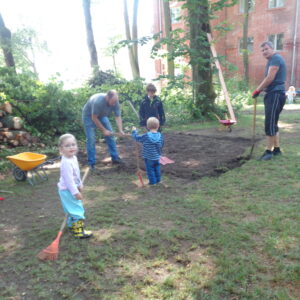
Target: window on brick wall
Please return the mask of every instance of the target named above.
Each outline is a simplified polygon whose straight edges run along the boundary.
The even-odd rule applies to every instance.
[[[248,41],[247,46],[248,53],[249,53],[253,52],[253,48],[254,38],[252,37],[248,37]],[[239,44],[239,54],[242,54],[243,48],[243,39],[240,39]]]
[[[274,47],[274,50],[278,51],[283,50],[283,42],[284,34],[282,33],[278,34],[273,34],[268,36],[268,41],[272,42]]]
[[[240,13],[245,13],[245,0],[239,0]],[[255,0],[248,0],[249,4],[249,12],[253,11],[254,6],[255,4]]]
[[[285,0],[269,0],[269,8],[274,8],[283,7],[285,3]]]
[[[174,7],[172,8],[171,9],[171,23],[174,24],[178,23],[180,22],[181,12],[181,8],[179,7]]]

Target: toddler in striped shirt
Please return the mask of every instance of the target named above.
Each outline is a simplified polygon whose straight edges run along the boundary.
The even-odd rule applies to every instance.
[[[132,128],[132,137],[138,142],[142,143],[143,146],[142,155],[144,159],[148,180],[149,178],[149,185],[155,185],[161,181],[161,175],[160,160],[161,152],[164,142],[162,134],[158,130],[160,125],[158,119],[154,117],[150,117],[147,121],[147,126],[148,132],[142,135],[138,135],[138,133],[135,127]]]

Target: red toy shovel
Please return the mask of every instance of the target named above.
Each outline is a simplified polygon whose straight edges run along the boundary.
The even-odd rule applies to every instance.
[[[174,161],[165,156],[161,156],[160,159],[160,164],[164,165],[174,163]]]

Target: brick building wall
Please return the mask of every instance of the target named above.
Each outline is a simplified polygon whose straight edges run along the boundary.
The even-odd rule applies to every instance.
[[[269,8],[269,2],[272,0],[256,0],[254,6],[249,14],[248,37],[253,38],[252,51],[249,55],[249,73],[250,81],[254,86],[261,82],[264,77],[264,70],[266,63],[266,59],[262,57],[260,46],[262,42],[267,40],[269,35],[277,35],[278,39],[283,33],[283,39],[282,50],[277,51],[285,59],[287,67],[287,87],[292,84],[298,89],[300,89],[300,54],[298,54],[300,47],[300,0],[273,0],[273,3],[284,3],[283,7]],[[240,53],[240,41],[243,35],[243,23],[244,17],[241,11],[241,0],[237,5],[223,9],[222,11],[217,13],[217,18],[212,20],[213,38],[217,41],[215,45],[219,55],[225,56],[227,61],[237,66],[239,75],[243,77],[243,59]],[[154,33],[164,29],[161,0],[154,0],[155,10]],[[214,30],[214,26],[225,21],[233,28],[225,36],[221,36],[219,31]],[[167,73],[166,67],[160,60],[155,63],[155,67],[157,75]],[[172,1],[170,6],[174,8],[181,6],[182,2],[178,1]],[[173,29],[180,27],[184,29],[184,25],[181,21],[172,25]],[[298,1],[298,18],[296,21],[296,12],[297,2]],[[293,42],[296,35],[296,43]]]

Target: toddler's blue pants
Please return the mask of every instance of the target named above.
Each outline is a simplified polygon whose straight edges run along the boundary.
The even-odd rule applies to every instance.
[[[159,160],[152,160],[144,158],[147,174],[149,180],[149,184],[152,185],[160,182],[161,178],[161,171],[160,164]]]
[[[77,200],[76,197],[71,194],[69,190],[60,190],[58,191],[60,198],[61,202],[64,212],[68,215],[67,222],[67,226],[72,228],[72,224],[78,221],[79,220],[85,219],[84,215],[85,211],[81,200]]]

